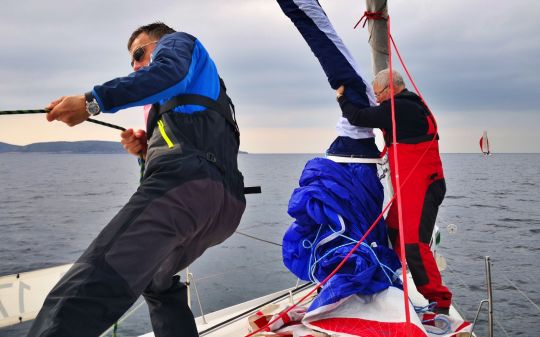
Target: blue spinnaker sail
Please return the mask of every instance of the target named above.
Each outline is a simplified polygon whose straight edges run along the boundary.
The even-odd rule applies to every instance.
[[[283,240],[283,257],[285,265],[300,279],[319,282],[326,278],[362,237],[380,214],[384,196],[383,188],[377,176],[375,164],[339,164],[325,158],[314,158],[307,163],[300,179],[300,187],[294,191],[289,202],[288,212],[295,220],[286,233]],[[388,246],[388,242],[385,222],[383,218],[335,276],[326,283],[316,301],[324,303],[335,302],[352,294],[373,294],[385,289],[394,282],[394,273],[400,266],[397,256]]]
[[[351,250],[381,213],[384,192],[374,164],[338,164],[327,159],[317,158],[307,163],[300,179],[300,187],[295,190],[289,202],[289,214],[296,219],[285,235],[283,242],[283,256],[285,265],[301,279],[320,282],[327,277]],[[366,107],[376,105],[371,86],[365,82],[351,54],[337,34],[317,0],[277,0],[284,13],[290,18],[320,63],[331,87],[336,90],[340,85],[346,85],[345,96],[358,107]],[[376,227],[340,270],[325,285],[310,310],[315,306],[334,303],[352,294],[370,295],[388,288],[394,281],[394,271],[401,266],[395,253],[389,249],[385,222],[381,219]],[[338,137],[329,148],[328,154],[351,155],[362,157],[378,157],[379,153],[375,145],[372,129],[354,127],[342,117],[337,124]]]

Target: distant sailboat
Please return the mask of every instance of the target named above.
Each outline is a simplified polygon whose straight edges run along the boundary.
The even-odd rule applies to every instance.
[[[484,131],[482,136],[480,139],[480,148],[483,154],[485,155],[489,155],[491,154],[489,145],[489,141],[487,135],[487,131]]]

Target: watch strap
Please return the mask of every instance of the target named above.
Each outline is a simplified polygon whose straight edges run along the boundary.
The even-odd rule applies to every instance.
[[[92,91],[89,91],[84,94],[87,103],[94,101],[95,99],[94,95],[93,95]]]

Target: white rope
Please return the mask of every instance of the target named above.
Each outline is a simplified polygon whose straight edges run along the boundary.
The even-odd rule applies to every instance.
[[[142,305],[146,303],[143,299],[138,305],[128,312],[123,315],[115,324],[118,326],[122,323],[128,318],[136,312]],[[114,329],[114,325],[113,325],[103,333],[99,336],[101,337],[104,337]]]
[[[526,299],[540,312],[540,307],[535,303],[522,291],[518,288],[516,284],[507,277],[505,273],[501,271],[501,272],[503,276],[518,292]]]
[[[498,327],[503,331],[506,336],[506,337],[510,337],[508,333],[503,327],[500,322],[496,319],[495,320],[495,321]]]

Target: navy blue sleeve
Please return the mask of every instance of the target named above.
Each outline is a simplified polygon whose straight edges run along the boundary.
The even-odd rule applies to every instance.
[[[341,96],[338,100],[342,111],[342,116],[348,120],[351,125],[363,127],[379,128],[385,130],[392,130],[391,111],[390,105],[385,100],[381,105],[377,106],[361,108],[358,107],[349,101],[345,96]]]
[[[151,64],[125,77],[120,77],[94,87],[93,93],[104,112],[115,112],[122,109],[149,104],[156,103],[162,100],[184,92],[189,79],[188,75],[193,59],[193,53],[196,43],[196,38],[186,33],[179,32],[166,35],[160,39],[153,53]]]
[[[328,79],[329,84],[334,90],[342,85],[346,86],[345,94],[355,105],[359,106],[368,107],[375,104],[374,98],[370,88],[361,76],[355,60],[353,59],[352,55],[334,29],[324,11],[317,0],[277,0],[282,10],[290,19],[294,24],[320,63]]]

